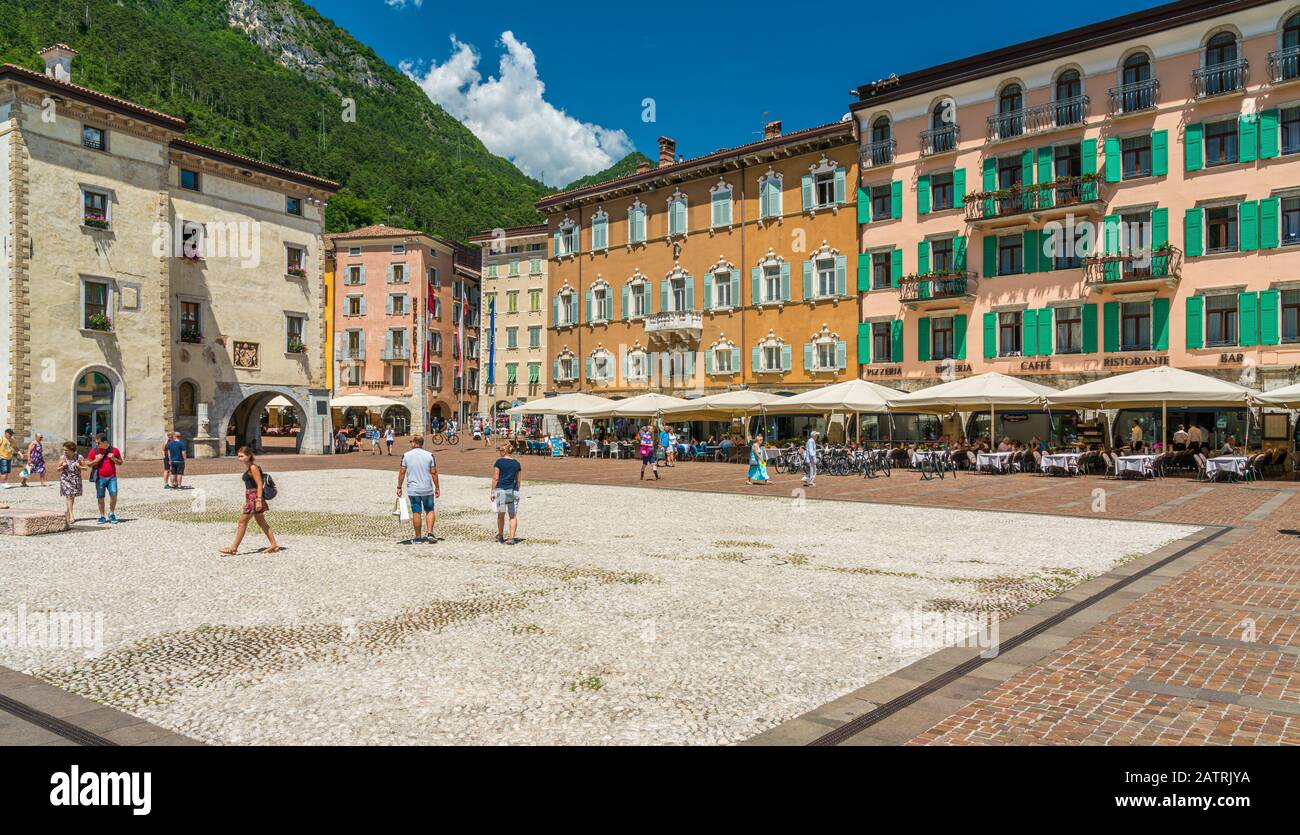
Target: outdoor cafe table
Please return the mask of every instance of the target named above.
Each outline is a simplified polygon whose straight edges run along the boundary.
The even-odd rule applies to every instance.
[[[929,462],[941,454],[937,451],[931,450],[919,450],[912,453],[911,463],[914,468],[918,468],[923,462]]]
[[[1078,474],[1082,453],[1061,453],[1043,454],[1041,462],[1041,467],[1044,472],[1054,469],[1059,469],[1071,474]]]
[[[1206,459],[1206,475],[1211,481],[1216,481],[1222,476],[1233,478],[1240,478],[1245,477],[1248,460],[1246,456],[1223,456]]]
[[[981,471],[995,471],[1001,473],[1006,472],[1010,467],[1012,453],[1006,452],[1000,452],[996,453],[977,453],[977,469]]]
[[[1152,464],[1157,457],[1153,455],[1131,455],[1118,457],[1116,461],[1116,477],[1123,477],[1127,473],[1132,473],[1141,476],[1150,475]]]

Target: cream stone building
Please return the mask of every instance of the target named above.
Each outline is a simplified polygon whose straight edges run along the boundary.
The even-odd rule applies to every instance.
[[[483,342],[480,407],[481,415],[499,414],[514,406],[543,396],[548,382],[546,346],[548,321],[547,284],[547,230],[545,224],[493,230],[470,238],[482,247],[483,269],[483,301],[482,308]],[[493,357],[491,376],[488,371],[490,349]],[[495,306],[495,330],[491,318],[492,302]]]
[[[272,398],[288,399],[300,426],[299,451],[320,454],[328,449],[328,385],[324,354],[323,235],[324,203],[338,189],[334,183],[187,141],[185,121],[72,84],[74,50],[61,44],[44,51],[46,74],[7,64],[0,68],[0,224],[4,236],[0,275],[0,421],[24,442],[39,431],[49,451],[70,438],[84,447],[101,431],[128,456],[158,456],[165,431],[182,431],[197,456],[223,455],[231,445],[260,443],[260,417]]]

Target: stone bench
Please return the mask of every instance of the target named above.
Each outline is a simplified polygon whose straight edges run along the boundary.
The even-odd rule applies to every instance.
[[[0,535],[32,536],[67,531],[69,527],[66,515],[61,512],[32,509],[0,508]]]

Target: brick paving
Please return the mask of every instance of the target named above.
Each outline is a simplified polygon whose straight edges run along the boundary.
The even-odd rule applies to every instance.
[[[1181,477],[1154,482],[1116,482],[1094,477],[1055,479],[1026,475],[997,476],[962,474],[953,480],[922,482],[915,473],[896,470],[892,478],[871,480],[825,476],[808,498],[1157,521],[1233,527],[1232,535],[1206,548],[1188,569],[1143,580],[1104,608],[1108,614],[1047,651],[1036,650],[1034,661],[1000,681],[991,681],[975,698],[941,702],[936,721],[910,739],[911,744],[1300,744],[1300,494],[1300,483],[1272,481],[1247,485],[1205,484]],[[639,462],[524,457],[525,477],[555,482],[642,486],[646,489],[798,495],[799,477],[778,475],[764,488],[745,486],[742,466],[708,463],[681,463],[658,482],[637,480]],[[356,453],[345,456],[265,456],[261,461],[269,470],[397,468],[397,458]],[[443,473],[489,477],[494,452],[480,447],[434,449]],[[237,473],[236,460],[192,461],[190,473]],[[127,462],[123,475],[149,475],[159,468],[153,462]],[[795,728],[789,738],[800,742],[828,728],[796,719],[813,730]],[[1008,535],[1033,536],[1032,521]],[[1038,607],[1048,612],[1056,601]]]

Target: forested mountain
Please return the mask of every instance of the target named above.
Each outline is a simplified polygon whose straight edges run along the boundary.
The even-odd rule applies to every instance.
[[[649,164],[654,168],[654,163],[646,156],[638,151],[634,151],[612,166],[602,171],[578,179],[566,186],[565,191],[571,190],[612,180],[635,172],[638,165],[643,162]]]
[[[537,222],[534,201],[549,190],[485,148],[471,132],[435,103],[412,81],[305,3],[295,0],[0,0],[0,60],[42,70],[38,49],[64,41],[80,53],[73,65],[73,82],[187,119],[190,139],[342,182],[344,189],[329,206],[328,230],[339,231],[384,221],[459,240],[484,229]]]

